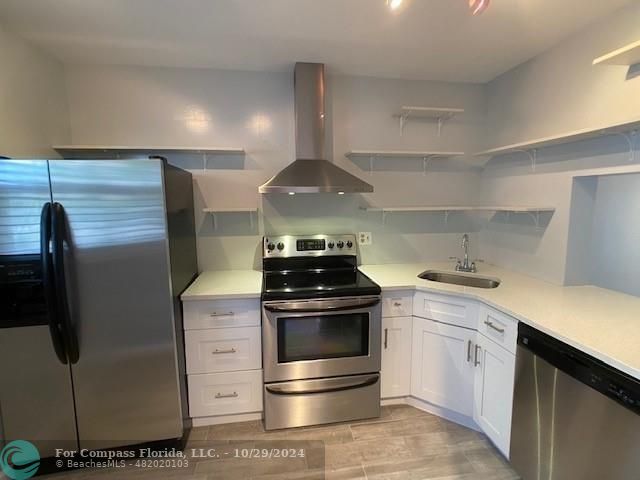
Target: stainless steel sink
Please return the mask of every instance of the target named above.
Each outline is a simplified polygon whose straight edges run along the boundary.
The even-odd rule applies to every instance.
[[[500,279],[480,276],[476,274],[469,274],[432,270],[428,270],[418,275],[419,278],[426,280],[478,288],[492,289],[497,287],[501,284]]]

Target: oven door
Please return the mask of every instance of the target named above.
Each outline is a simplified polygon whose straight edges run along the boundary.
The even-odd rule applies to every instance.
[[[265,383],[272,382],[318,378],[379,372],[381,360],[380,344],[381,328],[381,308],[379,296],[309,300],[263,302],[263,363]]]

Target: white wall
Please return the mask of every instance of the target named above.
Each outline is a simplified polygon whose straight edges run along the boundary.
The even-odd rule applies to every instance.
[[[213,145],[238,146],[247,149],[246,158],[214,158],[209,161],[209,169],[203,173],[201,160],[173,162],[192,169],[196,183],[196,207],[259,207],[263,215],[252,226],[247,213],[218,215],[215,230],[211,216],[198,212],[198,248],[200,269],[250,268],[259,265],[262,234],[373,231],[374,245],[362,249],[361,256],[364,263],[412,262],[427,259],[443,259],[460,253],[458,238],[463,232],[477,230],[475,223],[462,215],[452,215],[446,224],[443,214],[400,214],[389,216],[383,225],[380,213],[367,213],[359,207],[373,204],[380,205],[462,204],[473,201],[478,193],[479,172],[458,161],[446,162],[435,160],[427,176],[422,174],[422,160],[378,160],[374,174],[367,172],[368,164],[355,163],[343,156],[350,149],[442,149],[474,151],[480,143],[485,108],[483,88],[479,86],[352,77],[328,77],[327,107],[330,119],[328,139],[333,145],[333,160],[342,167],[374,184],[376,191],[371,195],[281,195],[259,196],[257,187],[294,159],[293,94],[293,74],[131,67],[70,66],[66,69],[73,144]],[[446,125],[440,138],[434,123],[409,123],[402,137],[392,113],[407,104],[465,107],[466,114]]]
[[[627,78],[627,67],[591,66],[592,60],[603,53],[640,38],[640,5],[635,4],[616,13],[569,39],[542,55],[501,76],[487,86],[488,118],[488,148],[594,126],[640,118],[640,77]],[[566,277],[568,249],[572,248],[568,243],[573,176],[585,169],[629,164],[629,146],[626,140],[616,135],[587,141],[539,150],[536,171],[532,172],[529,158],[521,153],[493,159],[482,174],[482,201],[488,203],[548,206],[556,207],[556,212],[549,218],[543,218],[543,228],[536,228],[532,218],[522,214],[511,218],[497,217],[487,224],[480,235],[480,254],[489,262],[526,273],[559,284],[571,279]],[[636,137],[636,149],[640,148]]]
[[[586,128],[596,127],[640,117],[640,77],[627,78],[629,68],[622,66],[593,66],[592,61],[597,57],[640,39],[640,2],[635,2],[569,38],[547,52],[509,71],[487,85],[489,135],[487,139],[487,147],[499,146]]]
[[[70,133],[63,65],[59,62],[8,31],[0,24],[0,156],[18,157],[45,157],[55,155],[50,147],[55,144],[68,142]]]

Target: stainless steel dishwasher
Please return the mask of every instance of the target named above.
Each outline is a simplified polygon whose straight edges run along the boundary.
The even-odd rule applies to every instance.
[[[640,480],[640,382],[592,357],[545,334],[521,323],[519,328],[510,455],[510,461],[523,480]]]

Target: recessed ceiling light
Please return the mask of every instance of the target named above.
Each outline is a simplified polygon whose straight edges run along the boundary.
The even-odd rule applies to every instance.
[[[340,191],[339,190],[338,195],[343,195],[346,193],[344,191]]]
[[[295,195],[295,192],[288,192],[289,195]]]
[[[471,11],[472,15],[478,15],[485,11],[488,7],[490,3],[490,0],[469,0],[469,8]]]
[[[391,10],[395,10],[399,8],[401,5],[403,1],[404,0],[387,0],[387,5]]]

